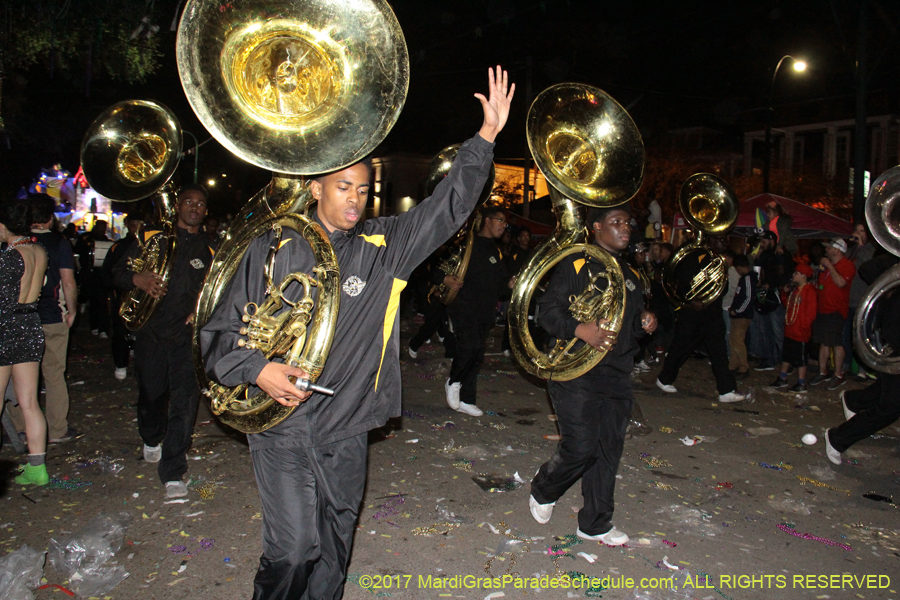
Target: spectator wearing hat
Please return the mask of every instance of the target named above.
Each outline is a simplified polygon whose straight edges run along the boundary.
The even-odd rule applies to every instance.
[[[760,268],[756,306],[757,318],[753,319],[751,327],[752,352],[761,360],[755,371],[774,371],[781,361],[782,345],[784,330],[785,307],[780,303],[780,292],[790,284],[794,266],[793,256],[786,248],[779,252],[777,246],[777,235],[771,231],[764,231],[759,243],[760,252],[754,264]]]
[[[826,246],[825,255],[820,260],[821,269],[817,281],[817,315],[812,328],[812,341],[820,344],[819,357],[819,373],[809,381],[810,386],[829,381],[828,390],[835,390],[845,382],[843,367],[845,352],[842,343],[844,324],[849,314],[849,304],[851,283],[856,273],[856,268],[851,261],[846,258],[848,247],[843,239],[835,239]],[[833,377],[828,372],[828,359],[833,352],[835,369]]]
[[[815,289],[808,282],[813,276],[813,271],[809,264],[801,262],[795,268],[792,278],[793,288],[786,302],[785,319],[781,372],[770,387],[777,389],[788,389],[787,374],[790,366],[797,368],[798,382],[789,389],[792,393],[808,393],[806,377],[808,358],[808,344],[811,334],[812,325],[817,315],[817,299]]]

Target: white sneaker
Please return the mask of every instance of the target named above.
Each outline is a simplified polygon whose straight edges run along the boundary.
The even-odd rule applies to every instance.
[[[188,495],[188,491],[186,485],[181,481],[170,481],[165,483],[166,491],[166,496],[171,499],[184,497]]]
[[[98,336],[102,339],[108,339],[108,334],[105,332],[100,332]]]
[[[643,360],[635,364],[635,370],[637,370],[641,372],[647,372],[651,371],[651,367],[646,363],[647,362]]]
[[[461,386],[461,382],[451,384],[449,378],[445,383],[445,389],[446,399],[449,407],[455,410],[458,410],[460,406],[460,397],[459,397]]]
[[[97,329],[93,329],[91,332],[92,335],[97,336],[99,335],[99,330]]]
[[[826,449],[826,454],[828,458],[833,464],[840,465],[842,461],[841,453],[839,452],[831,445],[829,437],[830,429],[827,429],[824,436]]]
[[[441,336],[438,334],[436,334],[438,339],[440,343],[443,343],[445,338]]]
[[[116,368],[114,374],[115,378],[118,380],[122,380],[126,379],[127,375],[127,368]]]
[[[672,385],[668,384],[664,384],[657,378],[656,384],[658,388],[667,393],[677,393],[677,389]]]
[[[547,524],[551,518],[555,503],[539,504],[532,495],[529,499],[529,505],[530,511],[533,517],[539,524]]]
[[[848,408],[846,403],[845,396],[846,391],[842,391],[840,394],[840,397],[844,415],[846,420],[852,419],[856,414],[856,413],[852,411]]]
[[[144,444],[143,450],[144,454],[144,458],[146,462],[151,463],[156,463],[160,461],[161,457],[161,444],[153,447]]]
[[[620,531],[613,527],[611,530],[603,534],[597,535],[590,535],[583,532],[578,528],[576,532],[577,536],[583,539],[594,541],[599,541],[609,546],[618,546],[626,544],[630,539],[625,533]]]
[[[478,417],[484,414],[482,410],[475,405],[474,405],[459,401],[457,411],[474,417]]]
[[[418,354],[418,352],[414,350],[410,347],[408,347],[408,353],[411,358],[416,359]]]
[[[723,403],[731,403],[745,401],[748,396],[740,394],[735,391],[733,391],[726,394],[718,395],[718,402]]]
[[[503,355],[508,358],[512,356],[511,351],[508,349],[504,350],[503,351]]]

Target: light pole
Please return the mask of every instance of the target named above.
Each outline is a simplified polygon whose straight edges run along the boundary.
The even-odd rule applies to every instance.
[[[793,62],[794,71],[801,72],[807,67],[805,62],[789,55],[785,55],[779,61],[773,73],[768,100],[766,115],[765,144],[765,152],[763,174],[763,192],[768,194],[769,188],[771,153],[771,127],[773,112],[773,102],[774,88],[777,75],[781,66],[787,58]]]
[[[195,143],[194,152],[195,159],[194,163],[193,183],[196,184],[198,177],[198,164],[199,146],[198,141],[194,134],[186,130],[182,130],[182,133],[187,134],[191,136]]]

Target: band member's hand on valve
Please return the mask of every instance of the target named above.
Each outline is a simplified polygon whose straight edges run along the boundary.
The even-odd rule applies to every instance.
[[[161,276],[154,272],[149,271],[139,273],[135,273],[132,280],[135,286],[142,290],[155,299],[159,299],[165,295],[167,290],[167,286],[163,281]]]
[[[297,406],[311,397],[312,391],[300,391],[287,377],[294,376],[300,379],[307,379],[310,375],[301,369],[280,363],[270,362],[259,374],[256,381],[256,385],[281,405],[290,407]]]
[[[450,289],[459,291],[463,285],[463,281],[459,279],[456,275],[446,275],[443,281],[444,285]]]
[[[599,351],[606,351],[612,348],[616,341],[617,332],[604,329],[603,325],[610,322],[608,319],[600,319],[598,322],[582,323],[577,326],[575,330],[575,336]]]

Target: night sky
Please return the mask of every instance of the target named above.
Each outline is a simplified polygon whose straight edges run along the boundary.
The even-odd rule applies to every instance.
[[[405,35],[411,62],[410,93],[398,123],[379,151],[400,150],[432,155],[443,147],[470,137],[480,125],[480,108],[472,93],[485,90],[487,66],[500,63],[509,70],[518,88],[510,121],[498,142],[497,160],[522,157],[526,148],[524,125],[530,87],[533,96],[552,84],[574,80],[604,89],[629,110],[648,146],[661,142],[669,129],[703,125],[740,136],[742,130],[762,127],[773,70],[784,53],[807,60],[809,71],[798,77],[783,66],[776,82],[773,103],[776,115],[796,115],[805,102],[817,99],[849,99],[851,119],[859,14],[859,2],[750,0],[650,2],[617,2],[574,0],[508,0],[470,1],[400,0],[392,4]],[[10,149],[3,148],[1,158],[15,163],[19,179],[31,180],[37,168],[59,162],[74,173],[82,134],[96,115],[113,102],[133,98],[157,100],[172,108],[185,128],[203,141],[210,137],[195,118],[181,88],[175,64],[175,33],[168,30],[177,4],[176,0],[156,0],[155,9],[165,52],[160,70],[145,85],[131,86],[102,79],[93,81],[89,98],[82,87],[60,78],[51,81],[41,67],[6,82],[3,93],[21,93],[29,98],[14,115],[4,103],[3,114],[11,130]],[[868,3],[869,88],[889,98],[890,112],[898,112],[900,2]],[[246,199],[264,185],[270,175],[231,156],[213,140],[200,148],[200,179],[227,171]],[[39,146],[17,138],[15,132],[27,130],[45,141]],[[193,170],[193,157],[186,157],[178,176],[187,181]]]

